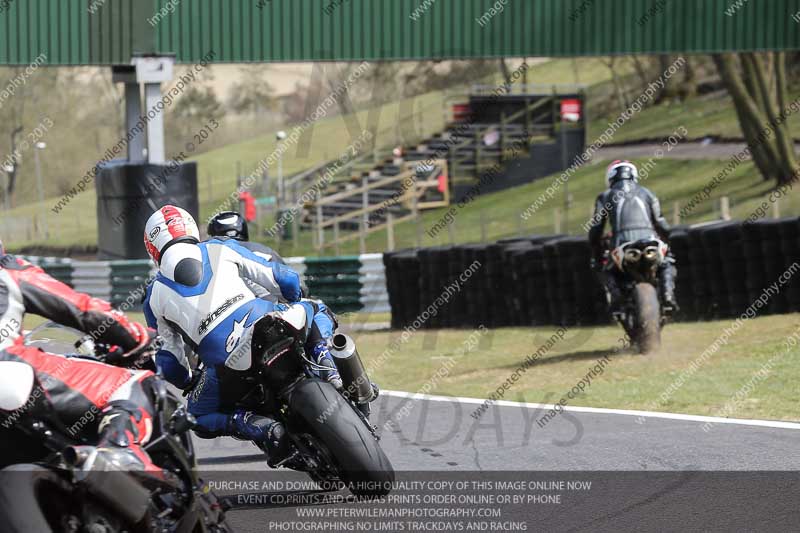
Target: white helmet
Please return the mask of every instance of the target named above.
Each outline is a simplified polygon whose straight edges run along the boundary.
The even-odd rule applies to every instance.
[[[171,205],[165,205],[150,216],[146,224],[144,234],[144,243],[148,253],[156,263],[160,265],[160,259],[167,248],[173,244],[180,242],[199,242],[200,236],[196,222],[188,212],[181,208]]]
[[[616,181],[624,179],[630,179],[637,183],[639,176],[637,167],[629,161],[625,160],[617,160],[612,162],[607,169],[606,176],[606,182],[609,187]]]

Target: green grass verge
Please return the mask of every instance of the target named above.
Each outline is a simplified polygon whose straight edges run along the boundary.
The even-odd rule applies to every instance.
[[[731,98],[727,95],[715,95],[707,97],[697,97],[681,102],[668,102],[657,106],[649,107],[636,114],[614,135],[612,143],[621,143],[647,139],[663,139],[671,136],[678,127],[685,127],[688,131],[688,139],[701,139],[711,135],[730,139],[743,137]],[[617,116],[592,117],[587,134],[589,142],[599,138],[610,122],[616,120]],[[794,138],[800,139],[800,114],[794,113],[786,119]],[[800,98],[800,92],[795,92],[789,96],[791,101]]]
[[[671,324],[664,329],[662,349],[657,354],[642,356],[629,351],[615,352],[622,330],[615,326],[572,329],[546,354],[537,360],[505,394],[504,400],[555,403],[581,380],[603,356],[610,357],[605,369],[570,405],[659,411],[740,418],[799,420],[800,402],[796,385],[800,378],[800,345],[785,351],[784,339],[800,331],[800,313],[757,318],[748,321],[714,354],[708,358],[663,402],[660,398],[702,354],[732,322],[728,321]],[[342,329],[350,331],[367,366],[380,357],[384,364],[376,364],[371,378],[386,389],[414,392],[424,390],[431,394],[486,398],[555,332],[555,328],[504,328],[490,331],[480,337],[479,346],[464,354],[464,341],[473,332],[466,330],[425,330],[414,333],[395,351],[388,347],[400,334],[395,331],[367,332],[351,331],[352,324],[388,320],[387,314],[369,315],[352,313],[341,317]],[[731,412],[723,411],[730,400],[750,382],[753,386],[752,392],[743,396]],[[43,321],[39,317],[27,316],[25,327],[30,329]],[[768,361],[770,370],[763,379],[753,377]],[[129,313],[134,320],[143,321],[141,313]],[[447,357],[455,357],[453,365]],[[388,349],[389,357],[381,356]]]
[[[728,417],[794,420],[800,418],[800,400],[796,393],[796,384],[800,376],[800,347],[785,352],[782,339],[800,330],[800,314],[761,317],[748,321],[717,353],[713,355],[663,402],[659,399],[717,338],[730,321],[673,324],[665,327],[661,352],[648,356],[614,351],[622,332],[617,326],[569,330],[563,340],[525,372],[504,396],[505,400],[556,403],[589,372],[600,357],[610,356],[605,371],[569,405],[658,411],[718,416],[735,394],[753,379],[754,391],[737,402]],[[463,344],[471,332],[464,330],[418,331],[378,366],[371,377],[384,388],[414,392],[427,389],[431,394],[486,398],[555,332],[555,328],[502,328],[485,334],[477,348],[462,356]],[[366,364],[380,356],[399,332],[353,333]],[[764,380],[752,377],[771,359],[771,370]],[[455,357],[455,364],[448,364],[447,356]],[[450,368],[449,373],[440,371],[444,365]]]

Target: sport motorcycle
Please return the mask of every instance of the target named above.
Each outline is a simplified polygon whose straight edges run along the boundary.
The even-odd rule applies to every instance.
[[[117,465],[125,463],[124,456],[107,447],[101,454],[94,445],[68,429],[52,415],[37,377],[30,366],[20,362],[4,361],[0,363],[0,414],[23,413],[13,424],[2,428],[4,445],[19,452],[10,455],[23,458],[0,469],[0,519],[3,532],[89,532],[93,533],[182,531],[220,533],[229,531],[223,506],[197,474],[197,463],[190,432],[194,422],[178,397],[159,379],[148,381],[148,391],[155,409],[151,439],[143,448],[154,464],[164,470],[158,473],[120,469]],[[24,344],[63,355],[97,360],[105,357],[103,346],[92,344],[83,333],[51,323],[46,323],[26,335]]]
[[[328,487],[347,487],[355,496],[377,496],[389,493],[395,480],[393,467],[379,444],[380,437],[369,419],[369,403],[378,395],[377,388],[370,382],[352,338],[344,334],[334,334],[331,353],[343,381],[341,392],[327,382],[317,378],[313,370],[318,367],[305,353],[307,315],[303,306],[292,306],[287,311],[269,313],[255,323],[251,346],[254,361],[253,368],[235,381],[241,385],[227,409],[242,409],[276,419],[283,423],[289,442],[288,451],[281,457],[270,457],[266,448],[259,446],[268,456],[268,464],[274,468],[282,467],[305,472],[314,480]]]
[[[659,349],[661,341],[661,330],[667,319],[658,296],[658,269],[666,259],[669,245],[658,239],[643,239],[621,244],[609,252],[613,263],[611,267],[618,271],[617,277],[622,295],[622,302],[614,316],[624,329],[632,344],[636,345],[640,353],[646,354]]]

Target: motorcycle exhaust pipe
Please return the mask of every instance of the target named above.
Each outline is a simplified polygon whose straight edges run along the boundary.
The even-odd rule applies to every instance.
[[[368,403],[374,399],[374,392],[370,381],[356,348],[355,343],[352,338],[345,334],[337,333],[333,338],[332,347],[330,351],[343,382],[345,393],[359,404]]]
[[[82,447],[71,447],[65,450],[64,456],[66,461],[76,466],[84,467],[77,476],[78,482],[87,488],[89,492],[131,524],[138,524],[145,516],[149,508],[150,492],[143,486],[129,473],[110,463],[104,458],[94,453],[89,453]],[[86,465],[87,460],[92,463]]]
[[[648,261],[656,261],[659,256],[659,248],[650,246],[646,248],[644,252],[644,258]]]
[[[637,262],[641,259],[642,253],[637,249],[632,248],[625,251],[624,258],[625,262],[633,264]]]

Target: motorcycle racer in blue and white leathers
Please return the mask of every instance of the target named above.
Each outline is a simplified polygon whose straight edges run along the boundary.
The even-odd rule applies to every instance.
[[[239,388],[254,362],[250,344],[255,323],[269,313],[299,306],[304,309],[308,330],[307,354],[316,364],[318,376],[341,389],[342,383],[328,348],[335,326],[332,316],[325,306],[314,302],[302,301],[299,276],[287,266],[267,261],[232,240],[210,240],[200,243],[198,227],[190,214],[178,207],[167,205],[152,214],[146,225],[144,239],[148,252],[159,267],[159,272],[145,295],[144,313],[150,327],[156,328],[164,343],[156,356],[157,366],[166,379],[179,388],[190,389],[189,410],[197,419],[197,435],[206,438],[227,435],[253,441],[265,448],[272,462],[273,451],[282,449],[284,430],[281,423],[271,418],[231,408],[238,398]],[[266,300],[253,292],[253,284],[280,296],[287,304]],[[197,372],[198,358],[204,365],[202,372]]]

